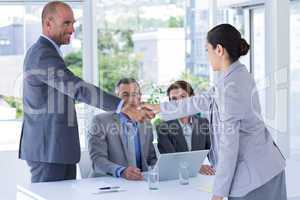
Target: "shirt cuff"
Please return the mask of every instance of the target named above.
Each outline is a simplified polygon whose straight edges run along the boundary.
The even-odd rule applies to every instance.
[[[120,113],[122,110],[124,104],[124,100],[121,100],[119,104],[118,105],[116,112],[116,113]]]
[[[118,178],[122,176],[121,175],[126,168],[124,167],[118,167],[115,172],[115,176]]]

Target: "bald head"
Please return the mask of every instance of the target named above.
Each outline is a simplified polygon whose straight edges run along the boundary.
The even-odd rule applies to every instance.
[[[54,17],[57,13],[59,8],[64,8],[70,10],[71,10],[71,7],[67,4],[63,2],[59,1],[52,1],[48,3],[44,6],[42,13],[42,22],[43,26],[44,24],[46,20],[46,19],[50,18],[50,19]]]
[[[46,4],[46,5],[43,10],[42,15],[42,30],[43,34],[51,39],[59,45],[69,44],[70,42],[71,35],[73,34],[74,30],[74,26],[75,21],[72,9],[69,5],[63,2],[59,1],[53,1]]]

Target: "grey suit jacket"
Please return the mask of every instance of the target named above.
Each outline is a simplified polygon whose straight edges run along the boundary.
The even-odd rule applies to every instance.
[[[178,119],[174,120],[168,121],[163,122],[157,126],[158,142],[158,146],[160,153],[168,153],[183,152],[188,151],[188,148],[186,140],[184,136],[183,131]],[[192,126],[191,151],[198,150],[210,149],[209,123],[207,119],[196,116],[192,116]]]
[[[19,158],[31,161],[54,163],[72,164],[77,163],[80,159],[80,149],[77,120],[75,109],[75,100],[106,110],[116,110],[119,103],[120,99],[103,91],[96,87],[83,81],[79,78],[73,75],[67,68],[63,60],[60,56],[51,42],[44,37],[40,37],[36,43],[27,51],[24,62],[23,96],[24,116],[19,151]]]
[[[92,163],[92,167],[93,171],[91,175],[93,177],[108,175],[115,176],[115,172],[117,168],[122,167],[128,167],[128,155],[126,145],[126,139],[123,133],[123,129],[120,123],[119,117],[117,113],[107,112],[109,113],[105,113],[97,115],[93,118],[92,123],[89,129],[88,140],[88,148]],[[156,162],[156,157],[154,148],[152,142],[153,138],[151,124],[147,123],[139,123],[138,126],[141,149],[142,165],[142,171],[147,171],[149,165],[154,165]]]
[[[216,195],[225,197],[229,196],[236,197],[244,196],[249,192],[261,186],[285,169],[285,160],[280,151],[274,143],[272,138],[261,116],[261,110],[257,91],[255,83],[252,77],[244,65],[237,61],[230,66],[229,70],[221,75],[220,80],[210,91],[204,94],[183,100],[179,102],[166,102],[161,104],[161,115],[164,120],[168,120],[194,114],[200,112],[209,112],[211,127],[213,132],[212,137],[211,158],[214,162],[216,169],[216,174],[213,192]]]

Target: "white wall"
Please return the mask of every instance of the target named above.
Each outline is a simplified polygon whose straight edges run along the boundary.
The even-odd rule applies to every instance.
[[[184,29],[178,28],[171,28],[169,29],[163,29],[159,32],[157,44],[158,60],[158,67],[159,71],[158,78],[158,84],[169,84],[169,82],[173,81],[178,79],[181,73],[185,71],[185,42]]]
[[[0,151],[0,200],[16,200],[17,185],[30,184],[30,170],[25,161],[18,159],[18,151]],[[77,164],[77,179],[85,178],[89,175],[91,168],[91,164],[89,159],[89,155],[87,151],[81,151],[81,159],[80,164],[81,170]]]
[[[179,78],[180,74],[185,71],[185,46],[184,29],[180,28],[162,28],[155,31],[146,32],[140,33],[135,33],[133,37],[135,53],[141,56],[141,73],[140,79],[144,81],[150,81],[160,85],[169,84],[169,82]]]
[[[15,199],[16,197],[16,186],[19,184],[25,184],[30,182],[30,174],[29,169],[26,164],[25,161],[21,160],[18,159],[18,152],[16,151],[0,151],[0,192],[0,199],[4,200],[8,200]]]

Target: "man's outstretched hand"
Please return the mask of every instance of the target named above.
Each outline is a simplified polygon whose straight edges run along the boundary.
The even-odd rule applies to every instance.
[[[124,113],[131,119],[139,122],[143,122],[147,120],[153,119],[155,117],[155,113],[152,110],[142,106],[138,107],[134,107],[129,105],[125,105],[122,109],[123,114]]]
[[[142,109],[146,109],[147,110],[152,111],[152,113],[156,114],[160,112],[160,105],[158,104],[152,104],[146,103],[142,103],[141,106]]]

